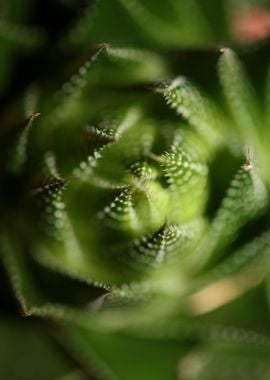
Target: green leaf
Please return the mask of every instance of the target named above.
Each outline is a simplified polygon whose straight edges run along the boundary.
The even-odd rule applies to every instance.
[[[196,217],[200,216],[204,209],[207,198],[207,179],[208,171],[206,165],[194,154],[195,158],[180,145],[174,145],[172,146],[171,150],[162,157],[162,167],[171,197],[170,204],[170,209],[168,214],[173,222],[185,222]]]
[[[263,212],[268,204],[268,197],[266,189],[262,181],[256,171],[252,166],[251,162],[247,161],[239,170],[234,177],[217,213],[212,222],[209,231],[203,240],[202,244],[199,248],[201,261],[199,265],[203,265],[213,259],[219,256],[223,251],[236,237],[241,227]]]
[[[82,14],[78,20],[77,20],[75,25],[73,26],[69,32],[67,40],[67,44],[69,42],[73,44],[81,44],[87,42],[91,33],[95,19],[99,10],[99,6],[100,0],[96,0],[87,4]]]
[[[171,84],[160,90],[163,94],[168,105],[172,108],[176,110],[177,114],[181,115],[184,119],[188,121],[191,126],[195,128],[197,132],[201,135],[207,145],[212,149],[216,149],[222,143],[222,123],[221,125],[222,118],[215,107],[205,95],[204,95],[183,77],[177,77]]]
[[[36,203],[42,214],[41,226],[48,237],[62,242],[64,238],[63,233],[66,221],[65,209],[65,205],[63,201],[62,194],[66,184],[66,181],[60,178],[56,177],[57,178],[52,178],[44,185],[32,190],[31,196],[34,197]]]
[[[267,258],[270,251],[270,236],[269,231],[264,232],[264,233],[245,245],[241,248],[231,253],[231,255],[203,276],[198,281],[195,281],[195,286],[204,286],[212,283],[226,277],[236,274],[241,274],[244,269],[249,268],[251,272],[258,270],[258,266],[264,263]],[[265,275],[263,266],[260,270],[261,275]]]
[[[69,216],[66,210],[66,205],[63,196],[63,191],[66,181],[60,178],[55,178],[45,186],[39,187],[32,192],[32,198],[37,204],[41,218],[40,223],[40,228],[45,237],[41,237],[33,255],[36,260],[47,267],[64,274],[71,278],[78,279],[90,284],[95,284],[99,287],[106,288],[106,285],[100,281],[93,279],[91,274],[95,273],[95,268],[91,263],[88,257],[84,254]]]
[[[14,295],[18,302],[23,316],[29,316],[34,315],[44,317],[49,317],[57,320],[60,319],[66,319],[70,320],[77,319],[79,320],[84,314],[72,307],[66,306],[64,304],[57,304],[52,300],[50,298],[47,291],[42,290],[39,283],[33,276],[29,269],[28,264],[30,260],[26,260],[22,255],[18,245],[12,241],[7,234],[1,234],[0,245],[0,258],[3,263],[9,277],[9,279]],[[73,272],[65,268],[64,263],[52,265],[51,263],[45,263],[46,266],[67,276],[71,279],[82,281],[94,289],[97,289],[108,293],[109,287],[96,281],[84,277],[77,274],[75,269]],[[50,257],[47,253],[47,261]]]
[[[127,186],[117,195],[109,205],[104,208],[104,210],[99,213],[99,217],[103,219],[104,218],[108,224],[117,228],[129,229],[129,228],[137,230],[138,226],[138,218],[134,206],[133,195],[133,191],[131,187]]]
[[[83,90],[87,86],[88,78],[88,74],[91,69],[93,63],[98,57],[103,50],[107,48],[107,44],[101,44],[96,47],[96,50],[89,59],[86,60],[71,77],[68,81],[64,83],[59,91],[54,94],[55,105],[51,105],[52,109],[44,116],[43,125],[49,125],[51,128],[59,124],[68,117],[73,109],[74,105],[80,96]]]
[[[0,21],[0,39],[10,41],[8,42],[13,43],[27,47],[36,47],[40,45],[44,42],[45,37],[43,33],[39,29],[32,27],[17,24],[8,22],[2,19]]]
[[[218,70],[220,80],[225,98],[232,116],[235,125],[241,137],[245,142],[254,147],[259,148],[258,135],[259,127],[261,123],[258,113],[258,109],[253,90],[243,67],[236,54],[230,48],[224,48],[220,50],[222,53],[219,59]]]
[[[13,149],[10,153],[10,159],[8,165],[9,170],[17,174],[21,174],[24,169],[25,164],[27,160],[27,145],[29,137],[29,134],[32,127],[34,120],[41,114],[37,113],[28,117],[22,126],[22,130],[18,132],[18,136],[13,144],[14,145]]]
[[[167,259],[167,256],[169,256],[177,251],[177,248],[183,244],[188,235],[187,231],[183,228],[173,225],[168,225],[166,222],[161,228],[149,237],[144,237],[139,240],[135,241],[134,245],[129,251],[123,258],[127,263],[129,265],[136,269],[147,270],[148,267],[157,267],[162,266],[163,262]]]
[[[98,186],[106,188],[118,188],[120,183],[116,184],[104,175],[104,173],[98,171],[99,169],[108,168],[106,161],[103,164],[99,162],[103,157],[105,153],[105,160],[106,158],[106,151],[109,156],[109,161],[111,164],[118,159],[124,160],[125,137],[126,133],[136,125],[141,115],[138,108],[132,107],[126,110],[117,121],[117,123],[112,123],[111,128],[107,128],[102,130],[95,127],[88,128],[88,137],[87,135],[88,145],[93,148],[86,160],[81,161],[77,167],[75,167],[72,174],[77,181],[92,183]],[[113,144],[117,154],[117,157],[114,156],[110,157],[110,152],[114,150],[106,149],[111,147]],[[114,172],[110,166],[109,173]],[[131,152],[131,147],[128,147],[129,154]],[[131,142],[129,138],[127,142]],[[122,145],[122,139],[124,140]]]
[[[9,276],[9,280],[11,284],[14,294],[18,302],[21,309],[22,314],[26,316],[31,314],[30,310],[32,305],[38,305],[43,300],[39,293],[36,289],[31,278],[29,277],[27,267],[17,245],[13,243],[7,234],[2,233],[0,243],[0,247],[1,259]]]
[[[114,78],[116,78],[118,84],[127,83],[130,85],[135,82],[149,82],[162,79],[167,76],[165,61],[156,53],[146,50],[122,48],[116,48],[110,47],[107,49],[107,53],[110,63],[114,65],[111,70],[115,67],[114,71],[109,72],[111,78],[107,78],[107,83]]]

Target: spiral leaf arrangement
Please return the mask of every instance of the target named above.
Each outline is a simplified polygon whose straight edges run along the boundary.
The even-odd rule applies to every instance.
[[[38,78],[26,88],[23,99],[6,111],[2,121],[8,125],[1,133],[0,174],[1,215],[0,230],[0,253],[7,281],[2,284],[8,290],[8,283],[26,320],[0,323],[0,331],[16,329],[15,341],[23,339],[28,328],[29,350],[48,366],[42,379],[180,379],[185,380],[238,379],[265,380],[270,376],[269,286],[269,254],[270,250],[268,153],[269,149],[269,75],[266,81],[265,98],[260,104],[242,62],[232,48],[215,48],[221,37],[206,16],[209,10],[204,1],[170,1],[166,4],[137,0],[119,0],[114,3],[116,14],[130,24],[127,35],[119,37],[108,18],[114,6],[105,1],[90,2],[79,21],[52,47],[62,63],[51,81]],[[191,47],[207,49],[215,62],[219,85],[216,99],[186,76],[175,76],[170,49]],[[19,45],[40,49],[46,45],[46,32],[26,26],[20,27],[1,19],[0,38],[7,47]],[[22,378],[14,369],[9,379],[33,379],[26,370]],[[30,341],[35,331],[41,334],[41,342]],[[4,55],[11,60],[16,48],[12,47]],[[77,57],[66,64],[64,57],[67,53]],[[228,39],[229,32],[225,25],[221,36]],[[224,0],[224,7],[231,11],[233,6]],[[55,346],[49,341],[47,335],[53,337]]]

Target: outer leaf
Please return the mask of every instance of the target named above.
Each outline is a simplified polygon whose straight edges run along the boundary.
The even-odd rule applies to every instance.
[[[241,63],[234,52],[227,48],[222,49],[222,54],[219,60],[219,75],[224,94],[235,123],[241,136],[245,142],[258,148],[258,129],[260,125],[260,120],[258,116],[258,111],[256,102],[254,95],[253,90],[244,70]]]
[[[50,114],[45,117],[44,123],[54,126],[60,123],[69,115],[71,110],[74,103],[78,98],[87,84],[87,79],[88,73],[93,63],[99,55],[107,46],[106,44],[102,44],[97,47],[97,51],[81,66],[79,68],[75,74],[73,74],[69,81],[63,84],[61,89],[54,96],[56,103],[53,110]]]
[[[235,252],[233,252],[230,256],[204,276],[196,282],[195,280],[195,285],[204,286],[215,282],[225,277],[240,273],[241,274],[242,270],[246,268],[250,268],[250,271],[258,269],[258,263],[263,264],[267,258],[270,253],[270,236],[269,231],[267,231]],[[261,275],[265,275],[266,268],[262,267],[260,271]]]
[[[201,250],[201,261],[200,265],[207,263],[211,259],[222,253],[223,249],[235,239],[240,228],[252,219],[264,211],[268,201],[267,190],[250,162],[248,162],[242,166],[233,179],[225,197],[210,227],[209,233],[206,235],[201,247],[198,248]]]
[[[10,170],[15,173],[18,174],[22,172],[27,159],[27,144],[31,128],[34,121],[41,114],[37,113],[28,117],[23,125],[22,131],[18,131],[19,136],[17,138],[15,143],[14,144],[13,151],[10,152],[10,159],[8,164],[9,170]]]
[[[68,40],[72,43],[79,44],[85,42],[89,36],[95,20],[96,13],[98,12],[99,6],[99,0],[95,0],[85,7],[85,8],[82,15],[76,23],[76,24],[71,30],[69,33]]]
[[[221,117],[215,108],[206,97],[202,94],[191,84],[183,77],[180,77],[175,79],[172,83],[163,90],[163,92],[166,102],[194,127],[203,138],[207,144],[210,144],[210,147],[216,149],[221,142],[221,128],[220,121]]]
[[[44,42],[44,36],[41,31],[36,28],[31,28],[27,26],[10,23],[5,21],[2,18],[0,21],[0,38],[9,41],[9,42],[17,44],[28,47],[34,47],[38,46]]]

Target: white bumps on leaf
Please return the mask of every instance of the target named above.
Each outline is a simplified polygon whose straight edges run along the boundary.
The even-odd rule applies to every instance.
[[[40,210],[41,214],[41,220],[40,224],[42,229],[48,237],[61,241],[64,238],[62,233],[65,227],[66,223],[66,217],[65,204],[62,198],[62,193],[66,185],[66,181],[62,179],[58,178],[54,178],[47,184],[36,189],[32,191],[31,195],[36,199],[37,205]]]
[[[164,158],[163,169],[165,174],[166,180],[171,190],[176,190],[181,193],[184,193],[192,189],[195,189],[196,183],[200,177],[206,177],[208,171],[206,166],[202,163],[194,161],[181,147],[173,146],[170,152],[165,153]]]
[[[166,181],[170,190],[171,202],[170,216],[178,223],[186,222],[191,219],[198,217],[201,213],[205,205],[207,193],[207,180],[208,170],[206,165],[190,155],[180,146],[173,145],[170,151],[164,154],[163,157],[162,167]]]
[[[144,270],[148,267],[160,267],[164,261],[174,256],[178,253],[183,253],[183,249],[188,247],[188,243],[191,239],[195,239],[192,233],[192,225],[177,225],[165,223],[155,233],[137,240],[134,243],[128,252],[122,256],[122,260],[135,269],[140,269]],[[196,231],[196,227],[194,224],[195,229]]]
[[[130,226],[136,227],[138,223],[137,216],[134,208],[133,195],[133,191],[130,186],[126,186],[114,200],[99,213],[99,217],[102,219],[104,218],[109,224],[118,228],[127,228]]]
[[[168,86],[165,87],[162,92],[168,105],[177,111],[176,112],[191,124],[204,139],[207,144],[215,145],[221,143],[221,133],[220,116],[217,110],[207,97],[204,95],[187,80],[183,77],[178,77]]]
[[[93,175],[93,170],[97,165],[98,160],[102,158],[101,152],[105,147],[117,141],[119,137],[118,133],[112,128],[108,129],[102,129],[92,126],[88,126],[86,129],[86,137],[88,148],[93,151],[88,155],[87,159],[79,163],[79,164],[73,171],[73,176],[77,179],[82,182],[86,182],[90,180]]]
[[[52,127],[63,121],[70,111],[74,102],[81,94],[83,90],[87,85],[87,77],[93,63],[97,58],[103,50],[107,48],[107,44],[99,44],[97,48],[96,52],[88,59],[86,61],[83,65],[79,67],[76,73],[72,75],[70,79],[62,85],[61,89],[55,93],[54,97],[55,103],[51,113],[44,119],[44,123],[49,123]]]
[[[97,151],[99,151],[107,145],[109,145],[117,141],[119,137],[115,130],[111,128],[102,129],[94,126],[87,126],[85,133],[88,147],[93,149]]]
[[[200,249],[202,257],[201,265],[203,265],[213,258],[222,253],[223,249],[235,239],[241,227],[263,212],[267,206],[268,200],[267,191],[262,181],[250,163],[246,162],[238,171],[232,181],[217,213],[210,227],[208,234],[206,234]]]
[[[9,165],[9,169],[17,174],[22,172],[25,164],[27,160],[27,145],[29,137],[29,134],[35,119],[40,116],[40,113],[36,113],[31,115],[30,115],[23,124],[22,131],[20,132],[12,152],[10,159]]]
[[[230,48],[223,48],[221,51],[221,55],[219,59],[218,70],[219,77],[225,98],[231,112],[236,127],[242,138],[249,143],[253,143],[257,147],[258,129],[257,131],[259,121],[258,116],[258,111],[253,89],[244,69],[236,54]]]
[[[144,161],[140,162],[137,162],[131,165],[129,169],[129,171],[136,179],[144,181],[145,180],[151,180],[155,179],[157,174],[156,173],[154,169],[148,164]]]

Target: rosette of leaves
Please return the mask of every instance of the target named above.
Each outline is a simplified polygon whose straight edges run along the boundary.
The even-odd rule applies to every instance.
[[[269,214],[268,197],[269,181],[268,166],[269,82],[266,87],[265,101],[259,103],[241,61],[231,49],[225,48],[215,52],[222,100],[213,99],[186,77],[173,78],[170,56],[150,50],[101,43],[91,46],[78,61],[60,68],[51,81],[38,79],[27,90],[22,103],[14,110],[23,109],[20,122],[15,124],[13,113],[6,116],[11,125],[1,130],[1,207],[0,252],[5,273],[4,294],[8,293],[8,282],[25,319],[7,322],[3,319],[0,328],[10,345],[8,350],[0,344],[5,360],[3,376],[14,380],[34,378],[77,379],[91,378],[106,379],[266,379],[270,376],[269,353]],[[145,27],[159,28],[158,18],[143,8],[142,1],[117,2]],[[86,16],[67,38],[71,44],[80,36],[94,35],[84,28],[91,24]],[[159,42],[163,38],[174,44],[177,39],[160,29]],[[9,350],[22,360],[17,367],[12,367]],[[55,48],[62,59],[66,41]],[[95,8],[105,17],[107,8]],[[161,4],[156,11],[162,14],[164,8]],[[200,13],[192,11],[191,15],[198,17]],[[190,2],[194,10],[198,2]],[[94,28],[102,28],[97,20]],[[171,1],[175,8],[181,3]]]

